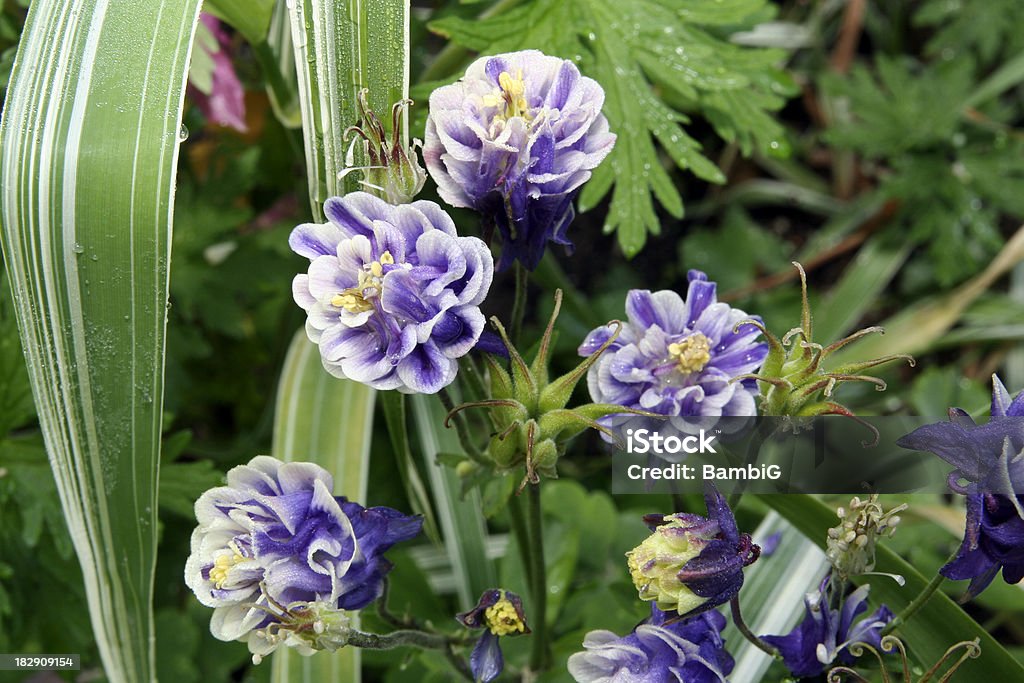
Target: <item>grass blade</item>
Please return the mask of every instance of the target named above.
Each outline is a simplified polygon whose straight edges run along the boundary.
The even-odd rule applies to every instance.
[[[375,391],[365,385],[331,376],[323,369],[317,346],[308,340],[304,330],[299,330],[293,338],[282,372],[277,395],[272,453],[283,461],[300,460],[318,463],[334,475],[335,492],[365,505],[375,398]],[[277,683],[289,683],[293,681],[344,681],[356,683],[360,680],[360,651],[356,648],[344,648],[335,653],[320,653],[312,657],[303,657],[285,649],[274,654],[271,680]]]
[[[368,104],[385,121],[390,121],[391,104],[408,97],[409,77],[409,1],[404,0],[295,0],[289,4],[303,124],[310,197],[314,215],[322,219],[321,207],[326,198],[356,189],[358,173],[347,176],[343,187],[337,176],[345,167],[345,157],[348,146],[344,139],[344,131],[359,121],[355,95],[364,87],[369,89]],[[408,142],[408,125],[406,116],[401,138]],[[353,162],[358,166],[364,162],[357,156]]]
[[[410,397],[413,417],[438,514],[445,547],[450,559],[461,609],[469,609],[484,590],[496,587],[496,573],[492,562],[487,555],[487,532],[483,517],[479,489],[473,489],[463,498],[461,494],[461,480],[452,468],[440,465],[437,461],[438,454],[462,452],[456,432],[443,426],[446,411],[436,396],[415,395]]]
[[[154,681],[152,604],[171,221],[184,88],[199,8],[199,0],[170,0],[160,3],[121,3],[108,0],[40,0],[31,5],[0,124],[0,177],[4,252],[40,422],[67,522],[83,572],[94,633],[109,681]]]
[[[759,544],[774,533],[782,533],[779,545],[771,555],[764,556],[745,571],[744,583],[740,596],[745,621],[756,635],[787,634],[804,615],[804,595],[816,587],[828,568],[828,563],[824,555],[817,547],[777,513],[769,512],[752,536]],[[735,666],[730,678],[736,681],[760,681],[771,664],[772,658],[745,639],[730,621],[724,633],[728,648],[734,654]]]

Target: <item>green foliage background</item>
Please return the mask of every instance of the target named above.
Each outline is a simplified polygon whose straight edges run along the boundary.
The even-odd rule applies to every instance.
[[[687,269],[705,269],[727,298],[783,333],[798,321],[799,298],[788,262],[799,259],[809,270],[819,332],[831,337],[917,311],[914,323],[880,341],[879,353],[915,350],[919,368],[891,370],[886,393],[844,387],[840,400],[864,414],[904,412],[941,417],[952,404],[982,415],[987,407],[990,374],[997,370],[1011,389],[1024,388],[1024,275],[1017,253],[1002,251],[1024,220],[1024,5],[1015,0],[970,3],[945,0],[870,2],[726,0],[502,0],[496,3],[447,0],[413,12],[413,137],[421,137],[429,90],[456,77],[476,55],[531,47],[573,60],[607,90],[606,111],[619,143],[580,195],[573,258],[551,252],[534,277],[537,306],[528,317],[526,338],[538,337],[555,286],[567,291],[556,347],[556,368],[572,367],[576,346],[590,328],[622,315],[624,292],[631,287],[684,290]],[[248,134],[211,126],[196,107],[188,105],[175,214],[156,594],[159,676],[175,683],[264,679],[268,671],[251,667],[244,645],[218,643],[208,634],[208,611],[194,602],[181,579],[193,524],[191,502],[230,468],[270,449],[276,383],[292,334],[304,321],[290,297],[290,280],[303,264],[286,246],[289,229],[309,218],[301,133],[276,117],[266,90],[275,76],[248,24],[234,33],[233,60],[247,87]],[[80,652],[86,670],[98,667],[81,581],[38,430],[5,279],[0,287],[0,652]],[[562,479],[544,488],[549,571],[558,590],[549,605],[557,672],[591,628],[627,631],[642,617],[621,556],[644,535],[640,515],[670,505],[659,497],[612,498],[598,440],[583,436],[560,465]],[[430,542],[396,551],[391,610],[446,624],[457,607],[451,569]],[[915,497],[906,525],[889,546],[928,577],[958,543],[963,514],[958,502],[935,497]],[[1024,651],[1024,590],[998,582],[967,610],[1019,658]],[[502,500],[512,481],[499,481],[482,490],[502,585],[526,593]],[[445,681],[444,659],[427,655],[365,653],[366,681]],[[382,418],[373,439],[368,503],[410,509]],[[6,2],[0,20],[0,76],[5,85],[24,14],[23,3]],[[500,275],[487,305],[491,314],[510,309],[512,280]],[[739,512],[741,524],[753,529],[767,511],[761,501],[747,500]],[[505,655],[513,664],[524,660],[528,644],[510,639]],[[455,212],[460,231],[476,233],[476,216]],[[864,8],[859,21],[850,19],[850,5]],[[774,668],[764,680],[783,680]]]

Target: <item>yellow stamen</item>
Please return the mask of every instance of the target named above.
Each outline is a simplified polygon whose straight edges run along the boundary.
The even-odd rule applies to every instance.
[[[680,371],[687,374],[698,372],[704,368],[711,359],[710,348],[710,339],[698,332],[677,343],[669,344],[668,349],[669,355],[676,360]]]
[[[503,594],[500,600],[485,610],[485,619],[487,626],[491,633],[497,636],[504,636],[517,633],[524,633],[526,628],[514,606]]]
[[[241,554],[233,540],[229,546],[233,554],[229,555],[225,553],[220,554],[215,560],[214,565],[209,574],[210,580],[214,582],[215,588],[222,589],[227,581],[229,570],[234,566],[248,559]]]
[[[387,249],[381,255],[379,260],[365,264],[359,274],[359,281],[356,287],[349,288],[334,296],[330,301],[331,305],[338,308],[343,308],[352,313],[359,313],[372,310],[374,305],[367,299],[380,295],[382,288],[382,278],[384,274],[383,265],[393,265],[395,261],[393,256]]]
[[[522,117],[528,121],[532,118],[528,112],[529,107],[525,95],[525,82],[520,68],[514,76],[507,72],[502,72],[499,76],[499,86],[491,94],[485,95],[482,99],[484,105],[490,107],[498,107],[504,105],[502,111],[495,117],[503,120],[514,117]]]

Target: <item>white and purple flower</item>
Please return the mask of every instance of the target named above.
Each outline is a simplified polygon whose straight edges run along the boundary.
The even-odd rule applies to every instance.
[[[479,307],[489,291],[493,275],[493,260],[487,245],[477,238],[457,236],[453,221],[435,202],[421,201],[395,206],[362,191],[327,200],[323,208],[329,223],[299,225],[288,239],[292,250],[310,260],[308,273],[294,277],[293,298],[308,313],[306,333],[319,346],[324,367],[333,375],[358,381],[380,390],[395,389],[407,393],[435,393],[455,380],[458,359],[470,351],[483,333],[485,319]]]
[[[870,585],[863,585],[847,596],[840,609],[831,608],[831,576],[826,576],[817,591],[807,594],[805,600],[806,615],[803,621],[787,636],[762,636],[763,640],[778,648],[786,666],[796,677],[812,677],[822,674],[828,666],[838,663],[849,665],[856,660],[849,650],[849,646],[858,643],[866,643],[879,650],[883,630],[894,618],[893,613],[884,604],[871,614],[856,620],[858,616],[867,610],[867,601]]]
[[[568,661],[569,672],[578,683],[612,683],[623,681],[638,683],[662,683],[673,681],[684,683],[724,683],[734,666],[734,661],[725,649],[721,631],[725,624],[725,618],[719,612],[711,611],[687,619],[668,621],[668,615],[652,605],[652,616],[626,636],[620,637],[608,630],[594,631],[587,634],[583,644],[586,651],[573,654]]]
[[[572,203],[575,193],[612,149],[616,138],[601,111],[605,94],[598,82],[583,76],[571,61],[528,50],[477,59],[458,82],[436,89],[430,96],[423,157],[443,199],[453,206],[474,208],[497,226],[504,244],[499,269],[504,269],[518,259],[530,271],[538,265],[549,240],[571,248],[566,232],[574,214]]]
[[[686,299],[672,291],[630,290],[625,301],[628,321],[588,374],[589,391],[594,402],[616,404],[674,418],[756,415],[757,383],[752,380],[732,381],[737,377],[754,372],[767,356],[767,345],[758,341],[759,329],[744,321],[761,320],[716,300],[716,286],[702,271],[690,270]],[[606,325],[592,331],[578,349],[580,356],[589,356],[606,344],[616,331],[618,325]]]
[[[272,625],[289,606],[315,604],[338,610],[359,610],[381,595],[384,577],[392,565],[382,554],[394,544],[417,536],[423,520],[385,507],[366,508],[332,494],[332,477],[326,470],[312,463],[286,462],[259,455],[246,464],[228,471],[226,486],[210,489],[197,500],[195,507],[198,524],[191,538],[191,553],[185,566],[185,582],[203,605],[214,608],[210,631],[219,639],[249,641],[254,632]]]

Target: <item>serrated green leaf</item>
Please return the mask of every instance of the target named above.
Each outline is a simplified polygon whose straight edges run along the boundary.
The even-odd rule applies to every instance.
[[[659,234],[660,222],[652,195],[670,216],[682,217],[684,206],[672,178],[660,162],[656,141],[676,166],[710,182],[724,182],[722,172],[700,152],[700,145],[683,129],[688,120],[681,111],[700,110],[724,139],[737,142],[745,154],[757,147],[769,153],[784,154],[787,148],[782,127],[767,114],[780,108],[793,90],[791,81],[774,67],[783,53],[776,50],[754,49],[733,45],[720,37],[723,24],[735,30],[768,11],[764,0],[733,0],[712,3],[642,0],[532,0],[499,15],[474,21],[452,16],[429,24],[431,29],[468,48],[487,54],[530,48],[578,62],[583,72],[601,83],[606,92],[605,111],[617,139],[615,148],[580,194],[580,211],[594,207],[611,190],[612,198],[604,232],[616,232],[624,252],[631,257],[642,249],[648,233]]]
[[[103,0],[39,0],[29,11],[0,124],[0,178],[4,253],[39,417],[68,526],[83,570],[93,629],[107,678],[115,683],[154,680],[152,596],[156,545],[157,485],[162,415],[163,377],[170,231],[184,87],[199,9],[198,0],[170,0],[160,3],[122,3]]]

